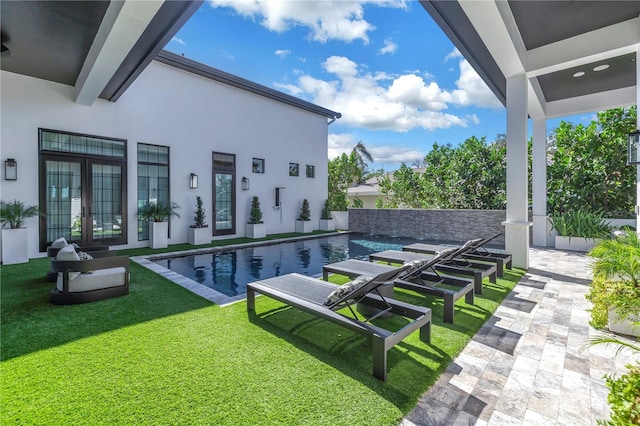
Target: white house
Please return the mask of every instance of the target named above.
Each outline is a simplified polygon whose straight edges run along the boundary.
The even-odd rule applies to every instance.
[[[66,38],[68,43],[82,39],[83,29],[64,28],[51,32],[29,18],[36,12],[53,14],[50,18],[59,20],[78,12],[64,2],[12,2],[3,6],[3,52],[7,48],[10,54],[2,58],[1,85],[1,161],[11,158],[17,162],[18,180],[1,180],[1,200],[20,200],[29,205],[39,205],[45,216],[26,220],[30,258],[42,255],[48,243],[61,236],[80,242],[99,242],[120,248],[142,247],[148,245],[148,227],[137,218],[138,206],[153,200],[177,202],[181,217],[170,220],[169,244],[187,242],[187,231],[193,220],[197,196],[203,197],[211,238],[244,237],[251,198],[258,195],[268,233],[292,232],[303,198],[308,199],[316,229],[323,202],[327,196],[327,128],[340,114],[160,49],[198,6],[188,2],[128,2],[108,3],[93,42],[90,38],[84,43],[91,46],[76,69],[65,71],[72,79],[53,76],[56,67],[64,68],[74,55],[41,58],[51,39]],[[131,14],[150,14],[137,32],[122,27]],[[138,50],[138,65],[133,72],[130,63]],[[30,60],[42,63],[30,64],[22,53],[29,48]],[[24,26],[37,36],[26,39]],[[105,7],[105,1],[87,8]],[[114,52],[124,44],[119,58]],[[151,42],[153,49],[139,46]],[[4,43],[5,30],[11,42]],[[127,44],[122,39],[133,33]],[[149,34],[157,34],[152,43]]]

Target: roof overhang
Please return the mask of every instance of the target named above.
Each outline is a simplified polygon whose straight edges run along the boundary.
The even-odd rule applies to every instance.
[[[573,1],[546,1],[432,0],[421,2],[423,6],[474,68],[502,103],[506,105],[506,79],[512,76],[525,74],[528,81],[528,112],[532,118],[548,118],[637,104],[636,78],[637,56],[640,49],[640,2],[634,1],[581,0]]]
[[[9,50],[3,54],[0,66],[3,70],[69,85],[75,87],[75,101],[90,106],[98,97],[115,102],[126,89],[200,6],[203,1],[169,0],[119,1],[2,1],[0,23],[3,46]]]

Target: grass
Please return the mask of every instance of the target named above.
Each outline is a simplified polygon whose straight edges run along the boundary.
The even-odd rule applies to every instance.
[[[383,384],[372,376],[371,342],[367,338],[262,296],[256,300],[256,314],[247,315],[245,301],[220,308],[132,262],[130,295],[85,305],[55,306],[48,303],[48,293],[53,284],[44,281],[49,259],[32,259],[28,264],[1,266],[1,324],[0,401],[2,408],[2,424],[188,424],[263,425],[267,424],[358,425],[394,425],[415,406],[417,401],[487,319],[524,273],[520,270],[507,271],[495,284],[486,282],[484,294],[476,297],[476,305],[456,304],[455,324],[442,323],[442,301],[397,289],[395,298],[433,308],[432,344],[420,342],[417,331],[388,352],[389,380]],[[390,328],[401,327],[405,320],[399,316],[377,322]],[[336,282],[345,278],[332,276]]]

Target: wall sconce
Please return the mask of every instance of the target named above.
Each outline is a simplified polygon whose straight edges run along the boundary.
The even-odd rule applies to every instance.
[[[17,179],[17,162],[16,160],[12,158],[8,158],[5,162],[5,180],[16,181]]]
[[[250,188],[250,181],[248,178],[244,177],[242,179],[242,190],[249,190]]]
[[[636,131],[628,135],[628,148],[627,165],[640,165],[640,130]]]
[[[196,173],[192,173],[190,174],[189,187],[191,189],[197,189],[198,187],[198,175],[194,174]]]

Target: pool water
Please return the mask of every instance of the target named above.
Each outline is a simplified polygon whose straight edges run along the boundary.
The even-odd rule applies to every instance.
[[[414,239],[355,234],[350,233],[336,236],[325,237],[240,249],[229,251],[159,259],[153,261],[161,266],[228,296],[235,296],[246,293],[246,283],[294,272],[310,276],[321,276],[324,265],[352,258],[366,260],[369,254],[390,249],[401,250],[403,245],[414,243]]]

